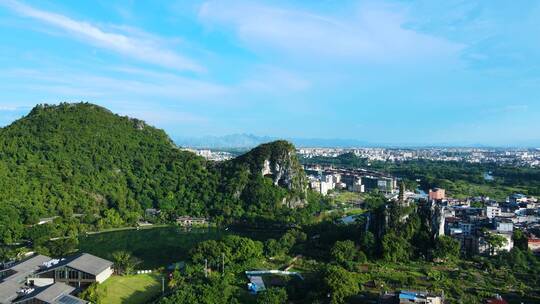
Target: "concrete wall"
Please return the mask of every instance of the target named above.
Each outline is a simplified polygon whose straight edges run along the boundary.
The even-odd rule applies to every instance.
[[[96,282],[101,283],[105,281],[107,279],[113,274],[113,270],[112,267],[110,267],[108,268],[96,276]]]

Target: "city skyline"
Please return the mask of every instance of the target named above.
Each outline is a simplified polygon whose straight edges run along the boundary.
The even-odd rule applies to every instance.
[[[540,40],[533,38],[540,23],[540,3],[525,0],[518,6],[504,3],[471,1],[448,1],[443,4],[424,1],[344,1],[337,5],[332,1],[309,2],[263,1],[210,1],[176,2],[161,6],[126,1],[113,4],[102,1],[87,3],[0,0],[1,35],[0,78],[3,97],[0,101],[0,125],[4,126],[28,113],[34,104],[87,101],[106,107],[119,114],[140,118],[166,131],[172,138],[228,135],[241,133],[281,138],[351,139],[376,144],[535,146],[540,145],[540,94],[537,89],[540,78]]]

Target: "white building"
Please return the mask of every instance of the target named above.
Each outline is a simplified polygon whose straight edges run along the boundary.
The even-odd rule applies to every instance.
[[[503,218],[496,218],[494,219],[495,229],[499,232],[513,232],[513,222]]]
[[[490,219],[500,216],[501,216],[501,208],[498,206],[486,206],[486,216]]]

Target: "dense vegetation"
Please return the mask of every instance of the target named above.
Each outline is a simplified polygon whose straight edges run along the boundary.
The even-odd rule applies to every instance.
[[[523,244],[523,237],[518,231],[514,237],[516,247],[509,252],[503,252],[494,257],[479,256],[471,257],[462,256],[458,242],[450,237],[435,237],[429,225],[429,209],[419,205],[408,208],[392,203],[388,204],[382,196],[372,195],[368,198],[370,208],[368,212],[381,219],[366,227],[363,216],[354,224],[346,225],[330,220],[305,225],[300,228],[290,229],[279,238],[267,239],[264,243],[240,237],[228,237],[222,240],[212,240],[201,242],[190,251],[190,258],[186,268],[174,272],[170,294],[159,303],[283,303],[287,300],[294,303],[363,303],[367,301],[376,301],[381,293],[404,289],[422,290],[445,295],[446,303],[480,303],[486,298],[501,294],[512,303],[532,303],[540,300],[538,271],[540,271],[540,261]],[[258,269],[285,269],[302,272],[304,280],[299,281],[282,277],[280,283],[274,286],[275,277],[263,279],[269,289],[256,295],[249,294],[245,288],[246,278],[243,270]],[[204,270],[205,258],[209,266],[206,277]]]
[[[34,248],[59,248],[57,255],[77,244],[52,244],[49,239],[55,237],[68,237],[72,240],[83,231],[134,225],[144,214],[145,208],[156,208],[162,210],[158,222],[172,222],[178,215],[209,216],[218,224],[230,223],[237,219],[259,217],[274,219],[279,217],[284,222],[298,221],[305,216],[305,211],[296,211],[286,206],[290,201],[305,204],[311,198],[316,209],[320,198],[306,192],[304,174],[294,153],[294,147],[287,142],[279,141],[261,146],[235,160],[223,163],[213,163],[175,146],[163,131],[149,126],[142,121],[116,115],[103,108],[87,103],[78,104],[38,105],[27,116],[0,130],[0,244],[7,245],[27,239]],[[275,184],[276,175],[263,176],[261,171],[267,158],[280,175]],[[36,225],[40,218],[55,217],[51,224]]]
[[[335,157],[316,157],[308,159],[301,159],[302,163],[336,165],[348,168],[362,168],[381,171],[405,179],[408,189],[414,189],[415,185],[426,191],[434,187],[445,188],[452,197],[461,198],[475,196],[487,196],[497,199],[504,199],[510,194],[515,192],[531,195],[540,195],[540,169],[536,168],[507,166],[488,163],[483,164],[452,161],[415,160],[399,162],[370,161],[359,157],[352,153],[348,153]],[[493,180],[486,179],[485,174],[490,172]]]

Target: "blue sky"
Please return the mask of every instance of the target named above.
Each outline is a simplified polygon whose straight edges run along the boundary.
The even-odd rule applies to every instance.
[[[115,112],[144,119],[165,130],[173,137],[240,133],[284,137],[349,138],[382,143],[440,143],[505,145],[540,142],[540,1],[532,1],[452,1],[226,1],[28,1],[0,0],[0,125],[6,125],[25,114],[37,103],[88,101],[107,107]]]

